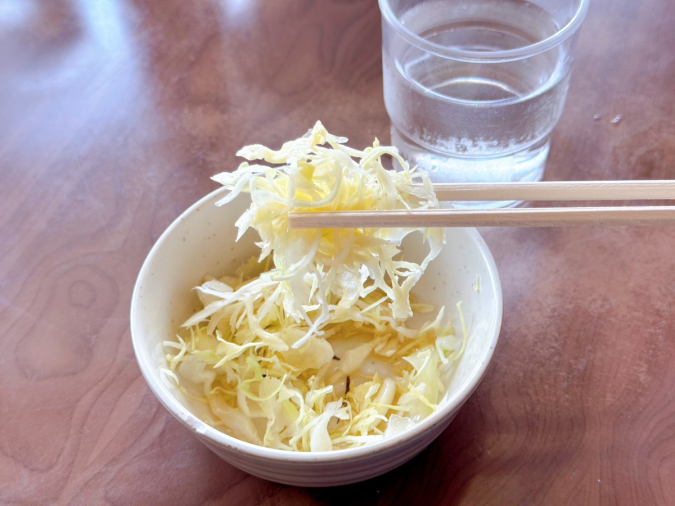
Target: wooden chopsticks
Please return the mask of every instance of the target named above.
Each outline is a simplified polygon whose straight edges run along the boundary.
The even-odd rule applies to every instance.
[[[545,227],[595,225],[656,225],[675,224],[675,206],[633,206],[629,207],[585,207],[484,209],[470,210],[454,209],[375,211],[299,212],[292,212],[289,216],[289,228],[355,228],[478,227],[482,226],[521,227]],[[555,182],[515,183],[435,184],[434,189],[439,200],[460,201],[524,201],[629,200],[675,200],[675,181],[662,181]]]
[[[294,229],[307,228],[393,228],[444,227],[480,227],[489,226],[512,227],[546,227],[592,225],[646,225],[675,224],[675,207],[663,206],[648,206],[646,207],[602,207],[580,208],[523,208],[488,210],[459,210],[451,209],[407,211],[358,211],[291,213],[289,217],[290,227]]]
[[[583,181],[565,182],[505,183],[438,184],[433,184],[438,200],[443,201],[558,201],[601,200],[658,200],[675,199],[675,180],[634,181],[607,181],[587,182]]]

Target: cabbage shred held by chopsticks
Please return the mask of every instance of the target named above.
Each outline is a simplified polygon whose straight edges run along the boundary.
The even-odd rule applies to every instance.
[[[466,347],[466,332],[457,338],[443,308],[418,329],[405,325],[414,314],[434,311],[431,305],[416,303],[409,292],[444,245],[444,229],[419,229],[429,253],[420,264],[404,259],[399,248],[404,237],[418,229],[343,229],[289,230],[288,215],[291,211],[426,209],[439,207],[428,175],[410,168],[393,147],[374,145],[361,151],[344,146],[347,139],[329,134],[319,121],[306,136],[284,144],[278,152],[260,145],[246,146],[237,154],[247,160],[233,173],[222,173],[212,178],[231,190],[217,205],[225,205],[242,192],[250,193],[252,205],[237,221],[238,239],[251,227],[260,235],[260,257],[242,265],[235,276],[216,279],[210,276],[196,290],[204,307],[183,324],[185,331],[176,340],[163,343],[169,350],[165,372],[185,394],[210,406],[210,424],[239,439],[272,448],[300,451],[323,451],[371,444],[401,432],[435,411],[444,390],[442,378]],[[384,169],[381,159],[386,154],[395,158],[403,168],[399,172]]]

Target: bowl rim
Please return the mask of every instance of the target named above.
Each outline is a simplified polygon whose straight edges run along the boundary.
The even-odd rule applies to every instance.
[[[420,437],[434,427],[444,422],[446,418],[463,405],[476,389],[486,372],[498,341],[502,322],[503,310],[503,295],[496,265],[488,246],[475,228],[464,228],[471,239],[476,242],[482,258],[487,265],[490,282],[495,286],[495,299],[497,314],[487,331],[491,334],[488,343],[488,350],[479,364],[460,385],[455,394],[447,398],[443,406],[410,429],[388,439],[374,443],[355,448],[315,452],[298,452],[264,447],[243,441],[218,430],[202,421],[196,416],[172,394],[164,383],[157,368],[141,350],[142,330],[138,322],[140,309],[140,297],[143,283],[159,249],[180,223],[199,208],[210,203],[214,205],[216,200],[229,191],[225,188],[219,188],[207,194],[189,207],[175,219],[159,237],[144,260],[133,289],[130,311],[130,333],[135,356],[142,374],[151,390],[163,406],[183,424],[199,437],[205,438],[222,447],[251,456],[279,462],[328,462],[332,463],[356,459],[388,451],[393,447],[400,446]]]

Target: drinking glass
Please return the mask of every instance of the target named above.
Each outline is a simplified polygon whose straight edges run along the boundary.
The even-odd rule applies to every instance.
[[[550,144],[550,135],[562,113],[568,89],[576,36],[588,8],[587,0],[378,0],[382,14],[384,102],[391,121],[392,143],[399,148],[404,158],[428,171],[434,182],[512,182],[539,181],[543,175]],[[514,204],[513,202],[463,204],[467,206],[498,207]]]

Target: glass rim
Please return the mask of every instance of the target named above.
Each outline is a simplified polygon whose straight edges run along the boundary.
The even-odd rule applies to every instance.
[[[424,51],[438,56],[466,62],[505,62],[528,58],[544,52],[555,47],[573,35],[581,25],[587,12],[590,0],[578,0],[578,4],[574,14],[567,24],[550,36],[533,44],[513,49],[493,51],[475,51],[450,48],[428,41],[407,29],[394,14],[390,5],[390,0],[378,0],[382,18],[406,41]]]

